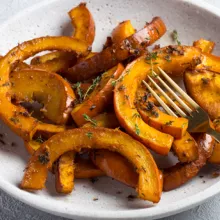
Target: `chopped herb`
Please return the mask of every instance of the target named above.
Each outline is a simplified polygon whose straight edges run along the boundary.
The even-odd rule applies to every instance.
[[[40,135],[34,140],[39,143],[44,143],[45,140],[43,139],[41,135]]]
[[[113,80],[111,83],[112,86],[115,87],[117,82],[117,80]]]
[[[149,53],[146,57],[147,62],[148,61],[152,60],[156,60],[158,58],[157,54],[159,53],[156,52],[153,52]]]
[[[168,53],[164,58],[167,62],[171,62],[171,57]]]
[[[40,154],[38,157],[38,159],[42,165],[46,165],[50,160],[49,159],[49,155],[47,151],[45,154]]]
[[[170,126],[171,126],[174,121],[169,121],[165,123],[165,125]]]
[[[11,117],[10,120],[15,124],[17,124],[19,121],[19,119],[17,118]]]
[[[135,124],[135,133],[138,135],[140,135],[140,130],[137,124]]]
[[[79,97],[79,102],[81,103],[83,100],[83,93],[81,88],[81,84],[82,83],[78,82],[71,87],[74,89],[76,89],[76,91]]]
[[[134,113],[132,117],[133,118],[141,118],[140,114],[138,113]]]
[[[201,79],[203,84],[207,85],[210,81],[210,80],[211,79],[202,77]]]
[[[178,38],[179,38],[177,31],[178,30],[173,30],[172,35],[173,40],[179,45],[181,45],[181,43]]]
[[[129,100],[129,95],[124,95],[125,99],[128,100]]]
[[[87,132],[86,135],[90,140],[93,136],[93,133],[91,132]]]
[[[7,82],[3,84],[2,83],[2,87],[9,86],[10,84],[11,83]]]
[[[159,112],[158,114],[157,110],[153,109],[151,112],[153,116],[157,118],[158,116],[159,118]]]
[[[150,37],[146,37],[145,40],[150,41]]]
[[[131,73],[130,72],[130,69],[128,69],[124,72],[127,74]]]
[[[93,104],[89,109],[92,111],[92,110],[96,108],[96,105]]]
[[[90,94],[101,80],[101,76],[96,77],[98,78],[93,79],[93,83],[92,84],[87,90],[84,96],[84,99]]]
[[[97,177],[92,177],[94,178],[90,178],[90,180],[93,184],[99,180]]]
[[[87,114],[83,114],[84,119],[89,122],[91,122],[93,126],[97,126],[97,121],[93,119],[90,118]]]
[[[185,141],[190,142],[194,140],[190,138]]]
[[[118,91],[122,91],[126,89],[127,88],[123,85],[121,85],[118,89]]]
[[[147,111],[151,111],[153,109],[154,105],[154,103],[150,101],[149,100],[146,104],[146,109]]]

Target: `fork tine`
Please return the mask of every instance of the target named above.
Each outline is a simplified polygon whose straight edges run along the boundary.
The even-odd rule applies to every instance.
[[[148,77],[153,84],[160,92],[167,100],[171,105],[178,113],[179,115],[183,117],[187,117],[187,115],[173,102],[171,98],[170,100],[170,97],[160,88],[150,76],[148,76]]]
[[[176,117],[178,116],[164,103],[164,102],[156,93],[149,85],[146,81],[142,80],[142,81],[144,84],[148,89],[151,93],[156,99],[165,110],[168,114]]]
[[[181,95],[183,96],[185,100],[191,104],[194,108],[200,108],[200,106],[189,96],[172,80],[159,66],[158,68],[159,70],[164,77],[180,94]]]
[[[170,88],[159,76],[160,75],[157,75],[153,70],[153,72],[156,76],[157,78],[160,82],[172,95],[181,105],[190,115],[193,110],[187,105],[181,100],[183,99],[179,99],[181,98],[171,89]]]

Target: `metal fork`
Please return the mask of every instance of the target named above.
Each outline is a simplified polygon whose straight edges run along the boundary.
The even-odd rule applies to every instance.
[[[207,113],[189,96],[164,72],[159,66],[158,68],[161,74],[173,88],[174,89],[195,109],[191,109],[188,105],[186,105],[180,97],[163,81],[159,75],[158,75],[153,71],[154,77],[159,80],[159,81],[179,103],[186,112],[186,113],[176,105],[173,101],[160,87],[153,79],[150,75],[148,78],[155,88],[157,88],[161,94],[165,97],[175,111],[182,117],[188,118],[189,122],[188,131],[192,133],[197,133],[204,132],[212,136],[216,141],[220,142],[220,133],[219,133],[213,129],[211,127],[209,123],[209,117]],[[147,82],[143,80],[144,85],[146,86],[151,93],[164,109],[168,114],[173,116],[178,117],[170,107],[166,104],[164,102],[157,94]]]

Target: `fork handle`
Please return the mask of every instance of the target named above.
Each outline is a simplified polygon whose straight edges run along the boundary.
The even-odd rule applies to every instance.
[[[209,128],[209,131],[208,129],[207,134],[211,135],[217,142],[220,142],[220,133],[211,128]]]

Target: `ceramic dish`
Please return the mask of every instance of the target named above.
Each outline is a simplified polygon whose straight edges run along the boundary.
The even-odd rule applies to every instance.
[[[127,197],[131,194],[135,194],[135,191],[107,177],[99,178],[99,181],[94,184],[88,180],[76,180],[75,190],[72,194],[65,196],[58,195],[55,191],[54,180],[52,176],[48,179],[47,189],[33,194],[19,189],[18,185],[22,177],[24,168],[29,157],[24,148],[21,139],[11,132],[8,127],[1,123],[0,130],[3,135],[2,140],[6,143],[0,145],[0,188],[16,198],[34,207],[53,214],[75,219],[152,219],[159,218],[177,213],[194,207],[220,192],[220,178],[211,178],[211,173],[215,168],[207,166],[201,173],[204,178],[197,177],[178,189],[170,192],[163,193],[162,199],[159,204],[153,205],[147,202],[136,199],[131,201]],[[87,2],[96,22],[96,37],[94,46],[94,50],[99,50],[106,37],[118,22],[129,19],[137,29],[142,28],[146,21],[150,21],[155,16],[161,16],[168,28],[168,32],[158,43],[165,45],[172,43],[170,34],[173,29],[177,29],[181,40],[182,44],[192,44],[193,40],[196,40],[202,37],[216,41],[216,46],[215,53],[220,55],[220,45],[219,38],[220,28],[219,24],[220,20],[220,11],[217,9],[200,0],[194,1],[166,0],[159,0],[155,1],[147,0],[113,0],[109,1],[105,0],[91,0]],[[15,46],[20,42],[41,36],[52,35],[70,35],[72,28],[67,13],[71,8],[77,5],[81,1],[75,0],[49,0],[29,8],[7,21],[1,26],[0,47],[0,54],[4,54],[11,48]],[[93,202],[94,197],[99,199]]]

